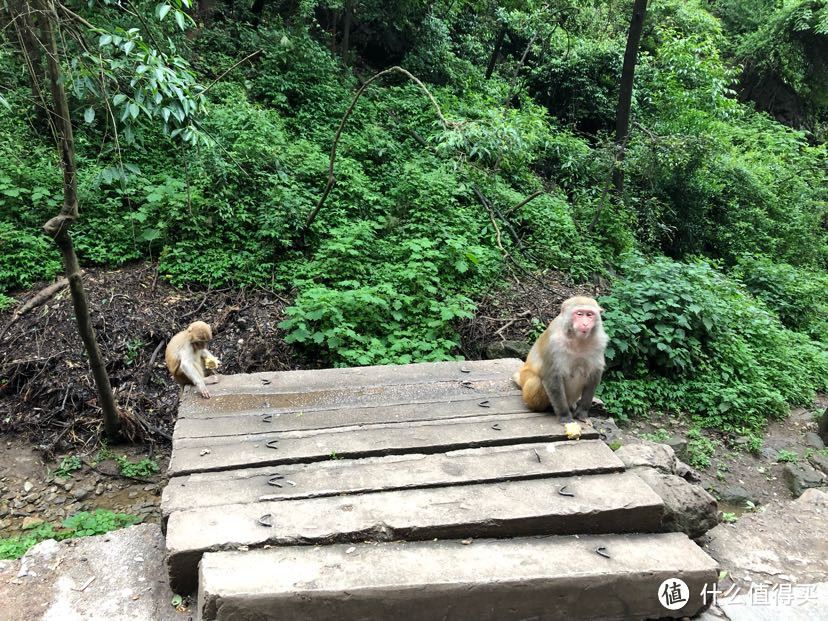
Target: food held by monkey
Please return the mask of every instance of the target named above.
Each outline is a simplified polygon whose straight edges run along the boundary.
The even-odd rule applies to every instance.
[[[585,420],[596,389],[601,380],[605,364],[604,353],[608,340],[602,325],[600,305],[592,298],[577,296],[563,302],[560,313],[550,324],[533,345],[524,364],[513,378],[522,391],[523,400],[531,410],[542,411],[552,407],[563,423],[571,423],[574,417],[580,420]]]
[[[168,344],[165,353],[165,363],[174,380],[182,386],[190,384],[195,386],[203,398],[211,398],[204,381],[207,370],[217,368],[220,362],[206,347],[212,338],[212,332],[210,326],[202,321],[197,321],[190,324],[187,329],[175,334]]]

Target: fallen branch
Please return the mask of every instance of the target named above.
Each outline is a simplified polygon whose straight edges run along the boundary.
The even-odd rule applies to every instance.
[[[49,300],[60,291],[68,285],[68,279],[64,277],[52,284],[44,288],[33,296],[16,310],[14,312],[11,318],[0,334],[0,339],[4,336],[7,330],[17,321],[27,313],[43,304]]]
[[[142,380],[142,384],[147,387],[149,381],[156,358],[164,345],[166,341],[165,340],[161,340],[156,347],[152,355],[144,373]]]
[[[506,213],[507,216],[512,214],[515,211],[519,209],[528,203],[535,198],[543,194],[543,190],[538,190],[508,210]]]

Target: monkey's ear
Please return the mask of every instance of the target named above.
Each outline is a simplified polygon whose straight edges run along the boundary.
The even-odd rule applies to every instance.
[[[605,309],[599,306],[598,309],[599,314],[601,314],[602,315],[605,311]]]

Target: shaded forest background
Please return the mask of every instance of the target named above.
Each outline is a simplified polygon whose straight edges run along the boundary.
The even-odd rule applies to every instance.
[[[657,411],[689,415],[695,425],[749,437],[755,449],[766,421],[828,389],[828,3],[821,0],[653,0],[648,5],[636,68],[629,136],[618,147],[614,135],[621,73],[633,1],[268,1],[210,0],[189,8],[188,2],[39,2],[3,4],[0,64],[0,305],[9,315],[28,288],[61,274],[60,254],[41,228],[65,202],[60,161],[46,113],[51,95],[38,81],[45,55],[20,25],[29,13],[34,31],[45,21],[38,7],[56,6],[61,66],[74,132],[80,216],[71,228],[76,251],[88,271],[150,261],[156,278],[183,291],[246,291],[262,287],[286,303],[280,327],[296,350],[318,365],[360,365],[445,360],[461,355],[459,330],[484,297],[509,299],[516,282],[586,284],[599,290],[611,343],[602,395],[610,412],[622,419]],[[397,64],[422,81],[422,85],[395,71],[370,83],[341,130],[334,165],[335,183],[325,197],[332,142],[358,88],[378,72]],[[123,352],[105,351],[109,371],[128,368],[129,357],[156,344],[137,335]],[[17,389],[5,369],[0,384],[7,393]],[[535,317],[531,340],[550,317]],[[616,192],[613,175],[623,176],[623,188]]]

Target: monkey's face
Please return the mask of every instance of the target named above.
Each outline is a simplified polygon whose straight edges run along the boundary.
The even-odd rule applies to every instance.
[[[599,321],[600,323],[600,315],[597,309],[589,307],[577,307],[572,310],[571,316],[570,331],[580,338],[587,338],[592,332]]]

